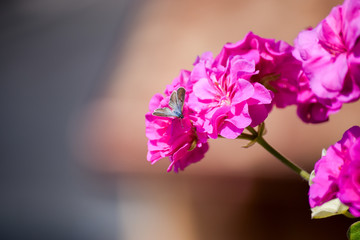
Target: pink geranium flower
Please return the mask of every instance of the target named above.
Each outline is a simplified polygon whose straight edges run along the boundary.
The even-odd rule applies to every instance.
[[[183,171],[185,167],[192,163],[200,161],[204,156],[208,149],[207,137],[206,134],[198,132],[198,126],[194,125],[195,120],[197,119],[196,114],[188,105],[188,92],[185,96],[185,101],[182,114],[183,114],[183,118],[172,117],[154,116],[153,113],[155,109],[169,107],[170,96],[173,90],[176,90],[179,86],[186,87],[187,85],[187,80],[189,75],[189,71],[181,71],[179,77],[175,79],[172,85],[169,85],[165,93],[165,97],[160,94],[156,94],[151,100],[149,106],[149,112],[145,115],[146,131],[146,135],[148,139],[148,149],[147,160],[153,163],[157,162],[159,159],[168,157],[170,161],[168,171],[174,170],[177,173],[179,169]]]
[[[339,179],[339,190],[338,197],[345,205],[349,206],[349,211],[355,216],[360,217],[360,140],[359,138],[360,134],[358,131],[355,136],[350,136],[357,139],[351,139],[354,141],[348,152],[350,161],[346,161],[340,174]]]
[[[293,47],[283,41],[276,41],[273,39],[266,39],[249,32],[244,39],[236,43],[229,43],[224,46],[220,54],[216,58],[216,63],[225,67],[229,58],[236,56],[255,62],[255,67],[258,73],[251,76],[251,82],[259,82],[269,89],[273,91],[274,95],[273,104],[280,108],[283,108],[289,105],[296,104],[298,89],[298,79],[300,75],[301,67],[301,62],[299,61],[292,55]]]
[[[251,83],[249,80],[252,75],[257,74],[255,67],[255,61],[250,61],[239,56],[233,56],[229,57],[225,66],[216,64],[213,59],[211,53],[204,53],[195,63],[194,68],[191,74],[191,81],[193,85],[193,91],[189,99],[203,121],[203,128],[210,138],[216,138],[220,135],[227,138],[233,139],[240,135],[247,126],[256,126],[265,120],[269,111],[269,105],[272,100],[272,93],[259,83]]]
[[[315,164],[315,176],[312,180],[313,184],[310,186],[309,195],[309,203],[312,208],[319,206],[333,199],[338,198],[341,202],[349,207],[349,211],[356,217],[360,217],[360,127],[354,126],[345,132],[341,140],[328,148],[325,155]]]
[[[329,115],[333,114],[337,112],[341,109],[341,103],[335,99],[322,99],[316,96],[312,91],[310,87],[309,80],[303,73],[299,79],[299,90],[297,98],[297,113],[301,120],[307,123],[320,123],[329,120]]]
[[[350,102],[358,99],[360,95],[360,43],[359,39],[360,35],[360,1],[356,0],[345,0],[344,4],[340,6],[334,7],[330,13],[317,27],[300,32],[295,42],[295,46],[298,53],[296,54],[302,62],[304,71],[310,82],[310,87],[316,96],[323,99],[335,99],[343,103]]]

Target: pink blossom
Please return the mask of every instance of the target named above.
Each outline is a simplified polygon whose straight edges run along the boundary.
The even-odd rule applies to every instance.
[[[349,207],[349,211],[356,217],[360,217],[360,127],[354,126],[345,132],[341,140],[328,148],[325,155],[315,164],[315,176],[312,180],[313,184],[310,186],[309,195],[309,203],[312,208],[323,204],[335,198],[339,198],[341,202]]]
[[[216,138],[220,135],[227,138],[233,139],[240,135],[244,129],[249,126],[256,126],[265,120],[269,111],[269,105],[272,100],[272,93],[262,85],[256,82],[252,83],[249,81],[251,76],[258,73],[255,69],[255,61],[250,61],[239,56],[233,56],[228,58],[225,66],[216,64],[213,59],[211,53],[206,53],[196,60],[193,70],[191,74],[191,81],[193,84],[193,91],[190,95],[190,100],[192,105],[203,121],[203,128],[210,138]]]
[[[359,137],[360,133],[356,133],[359,135],[353,137],[357,138],[349,149],[349,158],[352,161],[346,161],[340,174],[339,179],[339,190],[338,197],[345,205],[349,206],[349,211],[355,216],[360,217],[360,142]]]
[[[171,171],[173,167],[175,172],[182,170],[190,164],[200,161],[204,156],[208,149],[207,136],[203,133],[199,133],[196,129],[200,126],[195,126],[193,119],[197,119],[196,114],[193,110],[189,108],[187,100],[188,98],[188,93],[186,93],[186,97],[183,109],[183,118],[155,116],[151,114],[158,108],[169,107],[169,100],[172,92],[170,89],[174,90],[181,86],[186,87],[188,75],[189,72],[185,71],[181,71],[180,76],[174,80],[173,85],[170,85],[165,92],[165,97],[160,94],[156,94],[151,100],[149,106],[149,112],[145,115],[146,131],[146,135],[148,139],[148,149],[147,160],[153,164],[162,158],[168,157],[171,163],[167,171]]]
[[[251,76],[251,82],[259,82],[269,89],[273,91],[274,95],[273,104],[280,108],[283,108],[289,105],[296,104],[298,88],[298,79],[300,75],[301,67],[301,62],[292,56],[293,47],[283,41],[276,41],[273,39],[266,39],[249,32],[242,41],[235,43],[229,43],[225,45],[221,52],[216,58],[215,62],[225,67],[229,58],[233,56],[239,56],[250,61],[255,61],[255,66],[259,73]]]
[[[295,40],[296,54],[302,62],[304,71],[310,82],[310,87],[316,96],[323,99],[330,99],[330,101],[338,101],[345,103],[357,100],[360,95],[360,43],[359,39],[360,35],[360,1],[356,0],[345,0],[344,4],[333,8],[329,15],[315,28],[302,31]]]
[[[329,120],[329,115],[333,114],[337,112],[341,109],[341,103],[335,99],[322,99],[318,97],[314,94],[310,88],[309,80],[303,73],[299,79],[299,90],[297,98],[297,113],[301,120],[307,123],[320,123]]]

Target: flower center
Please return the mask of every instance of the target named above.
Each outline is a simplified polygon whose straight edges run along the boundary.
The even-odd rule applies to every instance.
[[[231,103],[231,102],[228,96],[222,96],[219,101],[219,105],[221,106],[230,105]]]
[[[217,107],[222,106],[231,105],[231,103],[230,92],[226,90],[228,90],[226,85],[222,86],[219,82],[215,80],[214,82],[214,86],[217,92],[216,96],[214,100],[214,102]]]

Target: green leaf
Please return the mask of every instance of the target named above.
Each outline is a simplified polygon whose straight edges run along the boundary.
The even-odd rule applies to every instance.
[[[360,240],[360,221],[358,221],[351,225],[349,229],[348,230],[347,235],[349,240]]]
[[[254,140],[250,141],[247,145],[241,147],[245,148],[248,148],[254,145],[257,141],[256,137]]]

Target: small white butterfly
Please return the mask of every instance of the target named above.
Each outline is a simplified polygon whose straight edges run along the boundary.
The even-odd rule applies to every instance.
[[[169,117],[176,117],[182,119],[184,118],[183,113],[182,114],[184,102],[186,90],[182,87],[177,88],[179,89],[173,91],[170,97],[169,104],[171,108],[171,109],[167,107],[155,109],[153,113],[152,114],[156,116]]]

